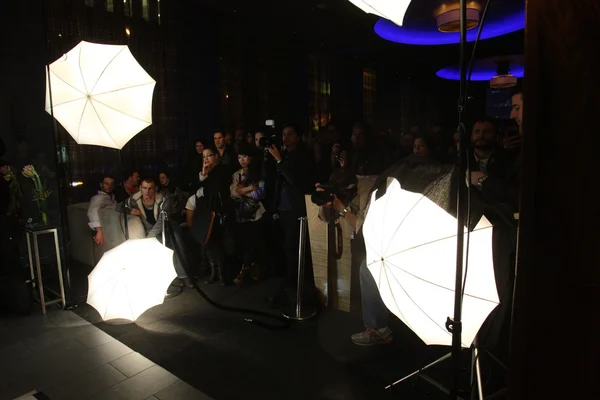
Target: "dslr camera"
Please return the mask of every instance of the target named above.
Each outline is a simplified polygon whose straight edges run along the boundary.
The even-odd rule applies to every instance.
[[[270,155],[268,148],[274,145],[278,145],[279,141],[278,142],[278,137],[275,130],[275,122],[272,118],[265,121],[266,130],[265,128],[265,135],[259,139],[259,145],[264,151],[265,158]]]
[[[357,194],[357,187],[358,181],[357,177],[348,170],[339,168],[333,171],[327,183],[319,185],[319,188],[324,190],[318,190],[311,195],[311,202],[318,206],[322,206],[329,202],[333,201],[334,195],[345,205],[349,204]]]

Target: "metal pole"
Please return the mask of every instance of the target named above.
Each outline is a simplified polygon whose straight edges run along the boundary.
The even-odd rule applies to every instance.
[[[305,240],[306,224],[307,220],[306,216],[299,219],[300,223],[299,247],[298,262],[297,292],[296,301],[296,317],[300,318],[302,314],[302,296],[304,284],[304,275],[305,253]]]
[[[304,284],[305,253],[306,245],[307,221],[307,217],[299,217],[300,225],[299,230],[300,228],[298,263],[297,289],[296,304],[292,309],[286,309],[282,312],[283,316],[289,319],[300,321],[308,319],[316,315],[316,311],[314,308],[302,306],[302,300]]]
[[[52,127],[55,149],[54,153],[57,170],[57,179],[58,189],[57,194],[59,199],[60,227],[62,231],[60,238],[60,244],[65,252],[65,260],[59,268],[63,268],[64,287],[66,303],[63,308],[68,309],[73,308],[77,306],[76,301],[73,297],[70,276],[68,254],[65,237],[68,233],[66,217],[67,189],[70,179],[66,179],[66,169],[61,160],[61,150],[60,141],[56,119],[54,118],[53,105],[53,99],[49,61],[48,61],[45,68],[47,76],[48,93],[50,109],[50,113],[52,117]],[[52,57],[51,41],[50,38],[46,0],[42,0],[41,4],[42,8],[42,16],[44,27],[45,50],[47,51],[47,56]],[[61,186],[61,178],[63,182]]]
[[[465,211],[463,205],[464,186],[462,182],[466,173],[466,159],[467,155],[466,150],[467,139],[464,127],[464,113],[466,105],[466,54],[465,50],[466,44],[466,0],[460,0],[460,92],[458,104],[459,128],[460,135],[459,148],[459,167],[457,191],[457,232],[456,265],[455,292],[454,315],[452,320],[447,323],[452,334],[453,387],[450,396],[451,400],[457,400],[460,382],[462,340],[461,342],[462,324],[462,307],[464,247]]]

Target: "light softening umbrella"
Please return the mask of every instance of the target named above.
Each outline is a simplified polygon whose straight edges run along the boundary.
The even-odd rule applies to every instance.
[[[367,253],[367,265],[374,277],[385,305],[428,345],[451,345],[452,336],[445,327],[447,318],[453,315],[457,240],[456,241],[457,219],[423,193],[404,190],[396,178],[389,177],[385,190],[385,195],[379,197],[377,192],[372,193],[370,204],[363,228]],[[482,217],[470,236],[468,272],[464,290],[462,343],[464,347],[469,347],[486,318],[499,302],[494,277],[492,254],[492,226]],[[451,191],[446,188],[439,188],[438,197],[451,196]],[[443,186],[448,184],[451,174],[447,174],[446,179],[438,180],[437,185]],[[430,196],[436,189],[435,185],[426,190]]]
[[[411,2],[411,0],[348,0],[353,4],[362,10],[367,13],[373,14],[391,21],[398,26],[402,26],[404,21],[404,17]]]
[[[169,285],[176,276],[173,261],[173,251],[164,246],[154,238],[128,240],[104,254],[100,261],[88,277],[89,285],[87,303],[96,309],[104,320],[115,319],[125,319],[134,321],[143,313],[151,307],[162,304]]]
[[[49,66],[50,76],[46,75],[46,111],[54,116],[78,144],[95,145],[120,149],[132,138],[143,129],[152,124],[152,103],[155,81],[138,63],[127,46],[99,44],[82,41],[69,52]]]

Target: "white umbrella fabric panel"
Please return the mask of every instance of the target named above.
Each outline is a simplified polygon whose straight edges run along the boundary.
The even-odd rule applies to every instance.
[[[143,313],[150,308],[163,303],[165,294],[170,284],[176,277],[173,260],[174,251],[164,246],[155,238],[131,239],[105,253],[88,278],[88,292],[87,303],[94,307],[104,320],[115,319],[119,318],[134,321]]]
[[[50,65],[50,77],[46,76],[46,111],[56,118],[78,144],[89,144],[120,149],[132,138],[143,129],[152,124],[152,100],[156,82],[138,63],[127,46],[99,44],[82,41],[70,51]]]
[[[370,207],[363,227],[367,252],[367,265],[374,277],[385,305],[428,345],[451,345],[452,336],[445,327],[446,318],[453,315],[456,259],[456,239],[457,219],[424,195],[404,190],[396,179],[388,178],[387,192],[380,198],[376,198],[377,192],[372,193]],[[465,348],[470,345],[485,320],[498,303],[493,267],[492,246],[492,225],[483,217],[470,235],[468,274],[464,291],[462,344]]]
[[[409,7],[412,0],[348,0],[363,11],[389,20],[399,26],[403,25],[406,12]]]

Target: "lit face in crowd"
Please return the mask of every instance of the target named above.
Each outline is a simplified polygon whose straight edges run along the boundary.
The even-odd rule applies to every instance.
[[[109,177],[105,177],[102,182],[101,185],[101,190],[106,193],[110,193],[113,191],[114,185],[114,179],[113,179]]]
[[[522,128],[522,112],[523,108],[522,99],[522,93],[517,93],[512,96],[512,108],[510,116],[511,119],[515,120],[519,127],[519,134],[523,135]]]
[[[138,186],[140,182],[140,177],[139,172],[134,172],[131,178],[133,187],[134,186]]]
[[[413,153],[417,156],[423,157],[427,157],[429,155],[430,151],[425,141],[421,138],[417,138],[414,142],[413,149]]]
[[[299,141],[299,138],[297,133],[295,130],[295,128],[290,126],[291,127],[288,127],[284,128],[282,138],[283,143],[286,148],[291,149],[295,149]]]
[[[219,157],[219,155],[215,153],[210,149],[205,149],[203,152],[203,166],[207,167],[211,169],[215,167],[217,164]]]
[[[254,137],[254,142],[256,147],[260,147],[260,138],[264,137],[264,133],[260,132],[256,132],[255,136]]]
[[[490,149],[494,144],[496,140],[496,134],[494,125],[490,122],[486,121],[479,121],[474,124],[472,131],[471,138],[472,142],[476,148],[483,149]]]
[[[153,182],[149,182],[143,181],[140,187],[140,189],[144,202],[153,202],[155,199],[155,194],[156,190],[155,183]]]
[[[225,147],[225,140],[224,135],[220,132],[215,132],[213,136],[215,146],[219,149],[221,149]]]
[[[168,185],[169,181],[169,180],[166,174],[164,173],[160,173],[159,176],[159,181],[162,186],[164,186]]]
[[[202,154],[203,151],[205,146],[204,145],[202,142],[198,141],[195,144],[195,149],[198,154]]]
[[[242,168],[246,168],[250,165],[252,161],[252,157],[248,155],[244,155],[240,154],[239,156],[238,154],[238,161],[240,165]]]

